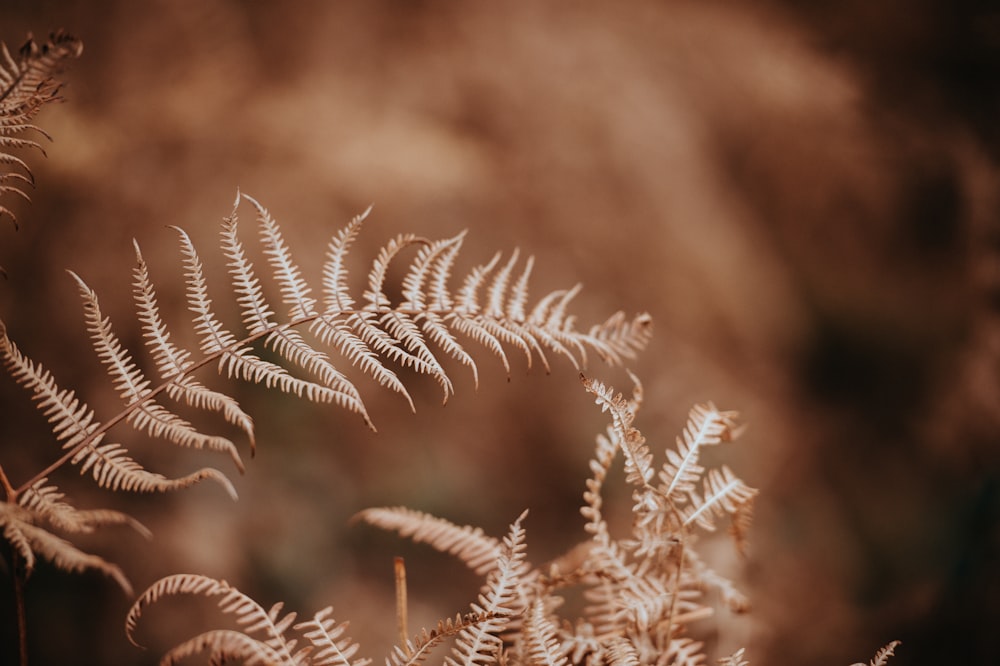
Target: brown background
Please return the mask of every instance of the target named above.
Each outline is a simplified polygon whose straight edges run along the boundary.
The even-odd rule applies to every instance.
[[[11,46],[62,27],[84,39],[85,53],[66,75],[65,103],[46,110],[38,121],[55,137],[46,160],[30,155],[38,183],[30,206],[13,201],[23,229],[0,228],[0,261],[10,276],[0,287],[0,314],[21,347],[109,417],[118,407],[87,346],[74,286],[62,269],[71,267],[96,289],[123,339],[140,342],[130,308],[131,238],[139,240],[180,340],[188,339],[173,224],[187,228],[219,276],[218,225],[240,187],[274,212],[310,278],[318,279],[324,243],[356,213],[375,205],[352,264],[357,283],[382,242],[403,231],[441,239],[468,228],[462,270],[516,246],[536,257],[535,294],[584,282],[576,307],[584,324],[620,309],[652,313],[657,336],[633,368],[645,384],[648,403],[637,422],[659,456],[679,432],[690,404],[706,400],[742,412],[752,428],[724,460],[761,491],[749,560],[740,568],[726,548],[709,548],[720,568],[739,574],[756,607],[748,619],[723,619],[709,638],[714,655],[746,643],[752,663],[843,664],[865,659],[891,638],[905,641],[894,663],[985,663],[997,653],[998,545],[998,203],[997,81],[1000,17],[971,2],[810,3],[648,2],[446,3],[192,2],[6,2],[0,37]],[[347,520],[370,505],[404,504],[500,533],[526,507],[530,557],[541,563],[581,536],[579,507],[594,435],[606,426],[564,361],[548,376],[518,366],[511,381],[481,352],[482,387],[455,367],[457,396],[443,409],[434,383],[412,378],[416,416],[396,397],[363,387],[380,434],[371,435],[354,416],[240,386],[238,396],[257,421],[260,451],[238,483],[238,504],[210,485],[168,497],[128,497],[97,491],[69,470],[54,480],[82,505],[125,508],[155,531],[154,541],[112,529],[82,543],[121,565],[139,590],[167,573],[194,572],[227,578],[266,605],[281,600],[304,615],[330,604],[377,661],[394,639],[390,559],[407,556],[415,625],[464,609],[479,585],[459,564]],[[129,647],[120,628],[129,600],[99,575],[64,575],[42,566],[27,587],[33,663],[150,663],[167,646],[214,622],[207,605],[186,600],[153,611],[139,633],[150,652]],[[2,464],[16,484],[55,458],[55,446],[21,390],[0,382]],[[160,449],[138,440],[135,455],[158,471],[177,474],[208,463],[231,471],[224,458]],[[3,661],[14,655],[12,604],[3,603]],[[590,372],[627,390],[625,373],[594,365]],[[212,295],[225,302],[225,286],[216,278]]]

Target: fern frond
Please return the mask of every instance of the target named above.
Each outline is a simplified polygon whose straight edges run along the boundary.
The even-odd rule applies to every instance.
[[[750,662],[745,659],[745,648],[741,648],[732,654],[719,660],[720,666],[749,666]]]
[[[759,491],[748,486],[738,478],[727,466],[723,465],[720,469],[709,470],[708,476],[704,483],[704,492],[702,496],[694,492],[690,493],[692,503],[683,513],[685,526],[696,524],[708,531],[714,531],[715,527],[714,520],[715,516],[733,515],[746,508]]]
[[[96,353],[112,380],[115,388],[129,409],[125,420],[138,430],[147,432],[151,437],[159,437],[183,446],[198,449],[205,448],[228,453],[242,471],[243,465],[234,443],[223,437],[207,435],[195,429],[191,424],[152,400],[151,381],[140,371],[132,357],[124,348],[119,339],[112,332],[110,319],[103,317],[96,295],[77,274],[69,271],[78,284],[84,304],[86,324]]]
[[[45,529],[34,524],[32,520],[32,512],[23,507],[6,502],[0,504],[0,523],[3,527],[3,536],[23,560],[26,576],[30,576],[39,557],[51,563],[56,567],[64,571],[76,573],[88,570],[95,570],[112,578],[128,596],[132,596],[132,587],[120,568],[96,555],[85,553],[68,542]]]
[[[225,394],[208,389],[186,373],[192,368],[191,353],[178,347],[170,341],[170,334],[160,315],[155,291],[149,277],[148,267],[142,256],[138,243],[133,241],[137,264],[133,273],[134,297],[138,319],[141,323],[146,346],[158,369],[161,378],[166,381],[166,393],[173,400],[184,403],[194,408],[220,414],[228,422],[236,426],[248,436],[252,454],[255,450],[255,440],[252,418],[240,408],[236,400]],[[237,459],[237,465],[243,472],[242,461]]]
[[[126,514],[112,510],[80,510],[64,501],[65,495],[52,485],[47,485],[47,479],[43,479],[18,495],[18,505],[36,516],[35,522],[43,521],[55,528],[64,532],[90,534],[96,527],[121,524],[130,526],[146,538],[152,538],[151,532],[139,522]]]
[[[164,655],[160,661],[161,666],[170,666],[184,661],[193,656],[208,652],[210,664],[226,664],[234,661],[249,666],[255,665],[297,666],[296,662],[285,659],[283,655],[263,642],[236,630],[222,629],[206,631],[174,647]]]
[[[673,666],[704,666],[707,660],[703,650],[704,646],[703,642],[684,637],[680,638],[671,639],[670,643],[665,655],[664,662]]]
[[[425,627],[413,640],[407,640],[405,646],[395,646],[387,660],[387,666],[417,666],[425,661],[429,655],[431,650],[445,640],[455,636],[467,628],[478,625],[493,619],[494,615],[489,613],[467,613],[453,618],[446,618],[438,622],[434,629],[428,632]]]
[[[301,276],[301,271],[292,257],[275,220],[261,204],[251,197],[245,194],[241,196],[253,205],[257,211],[259,227],[264,250],[280,289],[284,303],[289,307],[289,318],[293,320],[315,315],[316,299],[310,296],[311,290]],[[235,205],[233,215],[235,219]]]
[[[95,422],[94,412],[84,403],[77,398],[72,390],[60,389],[51,374],[39,364],[35,363],[22,354],[16,345],[7,335],[5,325],[0,320],[0,353],[3,357],[3,362],[15,381],[32,393],[33,399],[52,425],[52,429],[57,441],[63,441],[63,449],[72,449],[79,443],[92,436],[99,429],[99,424]]]
[[[259,644],[275,663],[294,665],[297,661],[293,658],[294,640],[288,641],[284,634],[288,627],[294,620],[294,613],[279,618],[281,605],[277,604],[269,611],[225,581],[194,574],[178,574],[158,580],[137,598],[128,612],[125,623],[126,634],[130,642],[141,647],[135,640],[135,631],[139,620],[148,606],[165,597],[186,594],[209,598],[218,597],[217,605],[224,614],[233,616],[238,624],[244,627],[241,633]],[[207,648],[215,646],[214,639],[209,632],[209,640],[200,641],[197,637],[180,646],[188,654],[193,654],[196,647]],[[261,639],[254,638],[251,634],[261,634]]]
[[[373,661],[368,658],[352,659],[361,646],[345,636],[349,623],[345,622],[338,625],[331,616],[333,611],[332,607],[327,607],[314,615],[310,620],[294,625],[294,629],[303,633],[303,635],[317,651],[309,655],[309,665],[314,666],[365,666]],[[299,653],[304,655],[309,648],[303,648]]]
[[[157,473],[150,472],[129,456],[127,451],[122,445],[115,443],[101,444],[102,435],[90,441],[71,458],[71,464],[80,465],[81,474],[90,471],[99,486],[113,491],[122,490],[138,492],[167,492],[187,488],[207,479],[213,480],[225,489],[232,499],[237,499],[235,488],[224,474],[212,468],[203,468],[183,477],[172,480]]]
[[[472,610],[476,613],[487,613],[496,616],[485,622],[465,629],[458,635],[452,656],[446,657],[445,662],[448,666],[484,666],[498,660],[502,646],[500,635],[506,628],[514,612],[514,604],[518,596],[520,579],[523,573],[525,531],[521,524],[526,515],[526,510],[511,526],[505,538],[495,568],[490,572],[484,591],[479,597],[478,604],[472,603]]]
[[[66,33],[58,32],[52,34],[46,43],[40,44],[30,37],[20,49],[15,60],[5,44],[0,43],[0,163],[17,166],[21,171],[10,171],[0,174],[0,195],[10,193],[31,200],[20,185],[7,185],[7,181],[17,181],[29,185],[35,183],[28,164],[6,151],[11,149],[32,148],[45,153],[38,142],[17,136],[25,132],[35,132],[48,139],[48,134],[30,122],[43,106],[59,99],[60,84],[53,79],[71,58],[78,57],[82,51],[82,42]],[[17,227],[17,219],[13,212],[0,204],[0,216],[7,214]]]
[[[901,643],[901,641],[895,640],[878,650],[876,654],[870,662],[870,666],[885,666],[888,662],[890,656],[894,656],[894,651]],[[859,662],[851,666],[865,666],[863,663]]]
[[[640,666],[639,654],[634,645],[625,636],[615,636],[609,643],[606,652],[611,666]]]
[[[544,599],[538,598],[532,604],[523,624],[521,635],[524,641],[525,655],[529,664],[536,666],[569,666],[569,661],[557,638],[556,628],[546,615]]]
[[[323,268],[323,286],[325,314],[335,316],[339,315],[353,309],[354,301],[351,295],[346,281],[347,275],[346,261],[350,248],[360,231],[360,227],[371,211],[371,206],[361,214],[354,217],[349,224],[337,233],[329,243],[327,251],[327,258]]]
[[[426,543],[437,550],[457,557],[468,567],[478,574],[483,575],[498,567],[497,563],[502,551],[502,545],[500,541],[485,534],[481,528],[468,526],[459,526],[444,519],[422,512],[404,507],[367,508],[357,514],[352,520],[360,520],[379,528],[396,532],[402,537],[410,539],[416,543]]]
[[[734,440],[740,432],[735,423],[737,412],[720,412],[712,403],[704,405],[696,405],[690,412],[682,437],[676,439],[676,450],[667,449],[666,454],[667,460],[659,474],[661,481],[660,492],[677,505],[686,503],[686,495],[694,490],[705,469],[697,464],[702,447],[715,445]]]
[[[612,432],[625,457],[627,481],[636,485],[647,486],[654,475],[652,464],[652,455],[645,443],[645,439],[639,431],[631,426],[635,415],[628,400],[620,393],[615,393],[614,389],[598,381],[581,376],[585,388],[595,397],[595,401],[604,412],[609,412],[612,417]]]

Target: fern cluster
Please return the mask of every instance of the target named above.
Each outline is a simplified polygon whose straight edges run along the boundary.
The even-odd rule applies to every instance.
[[[59,447],[50,464],[15,484],[0,463],[0,530],[8,548],[18,610],[21,660],[26,663],[23,585],[40,558],[67,572],[97,571],[109,576],[131,596],[131,586],[122,567],[78,548],[70,539],[107,526],[126,525],[149,537],[144,525],[120,511],[80,508],[50,480],[59,471],[73,467],[110,492],[163,493],[213,480],[235,499],[236,491],[225,473],[209,466],[175,479],[144,468],[121,442],[122,429],[141,435],[140,441],[226,453],[240,473],[246,470],[238,441],[219,432],[239,431],[255,451],[254,421],[226,386],[237,379],[357,414],[373,429],[360,378],[400,396],[413,409],[405,372],[430,377],[447,401],[456,388],[444,365],[465,366],[478,387],[477,346],[511,372],[513,352],[549,370],[549,356],[565,358],[581,372],[592,356],[620,366],[646,346],[652,333],[650,316],[616,313],[596,325],[580,328],[570,306],[580,286],[529,297],[533,259],[498,253],[454,282],[453,273],[466,233],[437,241],[403,233],[385,243],[372,260],[360,295],[349,288],[349,258],[368,212],[358,215],[328,240],[320,282],[308,282],[276,219],[253,198],[238,193],[231,213],[222,222],[219,244],[229,283],[224,309],[216,306],[202,258],[188,234],[176,227],[185,301],[197,347],[182,347],[179,322],[168,321],[139,243],[134,241],[133,306],[143,339],[140,350],[127,347],[84,278],[70,271],[82,301],[84,325],[95,355],[122,403],[117,414],[100,414],[19,347],[0,320],[0,360],[11,378],[29,392]],[[399,604],[400,641],[386,660],[392,666],[416,666],[429,658],[433,649],[451,640],[448,666],[652,664],[659,666],[696,666],[706,663],[705,645],[694,636],[713,613],[705,592],[715,592],[732,611],[745,612],[750,604],[733,582],[713,571],[698,552],[698,537],[725,522],[737,550],[743,554],[756,492],[726,466],[707,468],[700,462],[703,449],[734,441],[741,432],[735,413],[696,405],[680,437],[659,465],[634,421],[643,396],[636,377],[630,399],[592,378],[582,382],[612,422],[597,442],[583,496],[584,538],[561,558],[539,567],[527,560],[526,510],[501,539],[406,507],[368,508],[357,519],[452,554],[486,579],[477,600],[464,612],[408,635],[404,593]],[[303,622],[279,603],[267,609],[226,582],[194,573],[161,578],[135,600],[124,626],[133,643],[147,607],[165,597],[186,594],[214,599],[236,626],[201,633],[169,650],[163,664],[203,654],[213,663],[364,666],[369,663],[328,606]],[[0,53],[0,162],[15,168],[0,176],[0,194],[26,195],[21,185],[33,183],[27,163],[7,151],[41,146],[22,134],[42,131],[30,122],[41,107],[59,97],[55,75],[67,59],[80,55],[81,42],[59,32],[41,47],[30,39],[15,60],[4,46]],[[603,490],[619,454],[633,500],[631,527],[619,538],[604,514]],[[245,204],[253,213],[264,264],[256,265],[242,238],[239,214]],[[571,590],[581,590],[586,603],[578,615],[565,611],[564,599]],[[399,284],[387,289],[390,267],[408,258]],[[884,664],[896,642],[878,652],[871,664]],[[741,649],[722,662],[746,666]],[[206,414],[216,420],[218,432],[199,426]],[[205,377],[211,367],[224,378],[220,386]]]
[[[732,441],[740,434],[736,412],[720,411],[711,404],[694,406],[675,448],[666,448],[665,460],[657,469],[644,437],[632,424],[643,397],[638,382],[630,400],[596,380],[584,378],[584,385],[612,420],[606,434],[599,435],[581,510],[588,537],[545,566],[532,566],[526,559],[525,511],[511,525],[503,540],[488,536],[479,528],[464,526],[406,507],[369,508],[356,518],[452,555],[486,580],[477,599],[464,614],[440,620],[432,630],[422,629],[413,637],[403,635],[385,660],[392,666],[416,666],[428,660],[433,649],[450,640],[453,645],[444,662],[450,666],[524,665],[529,666],[613,665],[703,666],[707,659],[704,642],[692,637],[715,612],[705,593],[715,591],[732,612],[747,612],[750,603],[730,580],[713,571],[697,552],[698,535],[715,530],[719,519],[727,519],[734,544],[742,552],[756,492],[725,466],[707,469],[698,463],[702,449]],[[277,664],[283,666],[364,666],[372,660],[356,657],[361,647],[348,636],[348,622],[336,623],[329,606],[302,623],[280,603],[266,609],[224,581],[192,573],[161,578],[137,598],[126,618],[126,632],[132,642],[147,608],[165,597],[186,594],[217,599],[217,606],[234,620],[235,628],[205,631],[179,644],[162,656],[161,664],[171,664],[202,653],[213,663]],[[615,538],[602,510],[602,490],[619,453],[624,460],[624,475],[633,488],[632,525],[626,537]],[[565,593],[580,588],[587,603],[578,617],[563,615]],[[898,643],[893,642],[878,652],[871,665],[884,665]],[[747,666],[742,648],[719,663]],[[406,626],[404,605],[399,625]]]
[[[743,612],[750,606],[731,581],[712,571],[697,553],[697,534],[715,529],[719,517],[731,521],[733,540],[742,548],[756,492],[725,467],[707,470],[698,463],[702,449],[731,441],[739,434],[735,413],[717,410],[713,405],[695,406],[675,449],[667,449],[666,460],[657,469],[644,437],[632,424],[643,394],[638,383],[630,400],[596,380],[584,378],[584,385],[612,420],[606,434],[599,435],[582,506],[588,538],[545,566],[531,566],[526,559],[525,513],[517,518],[501,541],[481,531],[404,507],[375,508],[362,511],[356,518],[451,554],[486,579],[478,599],[464,615],[440,621],[433,631],[422,630],[393,649],[387,661],[394,666],[415,666],[428,659],[430,648],[450,637],[455,639],[451,654],[444,661],[451,666],[510,664],[565,666],[572,664],[648,664],[692,666],[705,663],[704,643],[689,636],[689,630],[714,612],[704,597],[707,590],[717,590],[732,610]],[[220,609],[234,617],[239,630],[208,631],[180,644],[166,654],[162,663],[172,663],[195,653],[206,653],[213,664],[239,660],[287,665],[326,664],[357,666],[365,660],[350,660],[359,647],[346,636],[346,625],[338,625],[335,635],[318,627],[334,628],[328,607],[306,622],[294,623],[294,614],[282,616],[280,603],[267,611],[224,582],[197,575],[179,575],[160,580],[138,597],[125,623],[131,639],[147,606],[168,595],[189,594],[217,598]],[[633,522],[627,538],[615,538],[602,510],[602,489],[618,455],[624,459],[624,475],[633,488]],[[587,603],[580,617],[561,617],[565,592],[581,588]]]

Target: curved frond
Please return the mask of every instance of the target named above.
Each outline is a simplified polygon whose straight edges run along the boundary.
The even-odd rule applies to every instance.
[[[138,492],[166,492],[186,488],[196,484],[205,479],[210,479],[220,484],[233,499],[237,499],[236,491],[227,477],[219,471],[212,468],[204,468],[180,478],[172,479],[148,471],[128,455],[128,451],[118,443],[101,444],[102,437],[98,436],[77,452],[71,459],[71,464],[79,464],[81,474],[89,471],[99,486],[115,491],[124,490]]]
[[[25,521],[11,522],[4,518],[4,536],[18,548],[19,554],[24,557],[27,565],[26,570],[30,572],[36,557],[40,557],[59,569],[68,572],[75,573],[91,570],[95,570],[113,579],[128,596],[132,596],[132,587],[120,568],[98,556],[86,553],[78,549],[69,542],[42,528]],[[12,529],[18,533],[12,541],[10,532]]]
[[[502,550],[502,545],[500,541],[485,534],[481,528],[468,526],[459,526],[446,520],[415,510],[404,507],[367,508],[359,513],[353,518],[383,529],[397,532],[400,536],[410,539],[416,543],[425,543],[439,551],[456,556],[468,567],[478,574],[484,574],[494,569]]]
[[[164,597],[185,594],[217,599],[217,606],[227,615],[231,615],[242,628],[241,633],[265,646],[272,655],[277,657],[273,663],[295,665],[293,656],[294,642],[286,639],[284,633],[294,620],[294,613],[279,618],[281,607],[280,603],[267,611],[256,602],[225,581],[194,574],[178,574],[158,580],[137,598],[128,612],[125,623],[126,634],[130,642],[139,647],[135,639],[137,624],[147,607]],[[194,646],[211,647],[212,641],[199,642],[197,637],[183,644],[193,646],[186,649],[193,650]],[[255,638],[252,634],[259,634],[261,638]]]
[[[37,483],[18,495],[19,505],[53,527],[64,532],[77,533],[92,533],[96,527],[121,524],[129,526],[148,539],[152,537],[151,532],[134,518],[118,511],[102,509],[94,510],[80,510],[64,501],[65,495],[54,486],[46,484],[47,479],[42,479]]]

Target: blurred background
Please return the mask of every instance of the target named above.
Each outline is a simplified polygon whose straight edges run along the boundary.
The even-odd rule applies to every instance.
[[[317,282],[328,237],[369,205],[375,206],[352,257],[358,287],[379,246],[399,232],[441,239],[469,229],[457,276],[501,250],[535,254],[534,294],[584,283],[575,310],[588,326],[619,309],[653,314],[656,337],[633,366],[648,400],[637,421],[657,456],[675,440],[693,403],[709,400],[742,413],[750,430],[719,457],[761,492],[748,560],[707,543],[714,566],[737,577],[755,604],[751,615],[692,628],[720,656],[746,644],[751,663],[846,664],[867,659],[891,638],[904,641],[892,663],[988,663],[999,650],[1000,563],[1000,189],[998,113],[1000,11],[986,2],[552,2],[540,3],[171,1],[6,1],[0,36],[10,47],[62,27],[84,40],[84,54],[65,75],[65,103],[48,107],[37,120],[54,138],[46,159],[29,154],[37,182],[30,205],[8,198],[22,225],[0,224],[0,313],[16,343],[108,418],[120,409],[89,348],[70,267],[96,289],[120,336],[136,349],[141,340],[131,309],[132,238],[141,244],[177,340],[190,342],[173,224],[188,230],[209,265],[216,303],[227,301],[217,230],[240,187],[276,215],[307,276]],[[379,661],[395,640],[391,558],[407,558],[413,628],[467,608],[481,582],[453,560],[348,520],[363,507],[402,504],[501,534],[525,507],[530,559],[544,563],[583,537],[579,508],[595,435],[607,426],[567,362],[555,361],[551,375],[517,366],[510,381],[484,351],[478,393],[464,368],[453,367],[457,395],[443,408],[435,383],[411,377],[416,415],[396,395],[362,384],[377,435],[353,415],[240,385],[238,398],[256,420],[259,449],[242,477],[223,456],[172,450],[120,432],[141,462],[171,476],[208,464],[230,473],[242,498],[235,504],[215,485],[155,498],[106,493],[68,469],[53,480],[81,506],[125,509],[153,530],[154,540],[111,528],[78,543],[121,565],[139,591],[161,576],[189,571],[228,579],[266,606],[279,601],[307,616],[329,604],[369,655]],[[186,598],[151,610],[137,637],[151,649],[140,652],[126,642],[121,625],[130,600],[100,575],[67,575],[41,565],[26,589],[32,663],[155,663],[162,651],[215,621],[210,604]],[[57,458],[56,445],[22,389],[0,381],[0,460],[15,485]],[[1,603],[2,662],[16,654],[12,603]],[[588,373],[628,391],[625,372],[593,364]],[[627,510],[627,490],[620,483],[608,492]],[[13,598],[6,575],[1,598]]]

